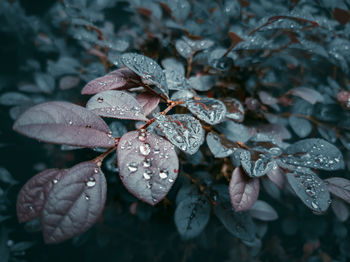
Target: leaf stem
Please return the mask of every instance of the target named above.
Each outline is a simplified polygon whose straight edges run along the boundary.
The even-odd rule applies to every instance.
[[[110,148],[106,151],[100,155],[98,156],[94,159],[93,158],[93,162],[97,163],[98,166],[101,166],[102,162],[106,156],[110,154],[112,151],[116,149],[119,142],[120,138],[115,138],[115,146],[114,146]]]

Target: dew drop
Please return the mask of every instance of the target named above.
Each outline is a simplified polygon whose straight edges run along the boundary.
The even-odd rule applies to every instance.
[[[137,171],[138,170],[137,163],[136,162],[132,162],[128,164],[127,163],[128,170],[132,173]]]
[[[174,180],[170,178],[167,180],[171,183],[175,181]]]
[[[140,145],[139,149],[141,154],[145,156],[149,155],[151,151],[151,148],[149,144],[147,143]]]
[[[59,181],[57,179],[53,179],[52,182],[53,183],[55,184]]]
[[[96,182],[96,181],[94,177],[90,177],[86,183],[87,188],[88,187],[92,187],[95,186]]]
[[[101,97],[98,97],[97,100],[100,104],[101,103],[105,100]]]
[[[159,174],[159,177],[162,179],[166,179],[168,176],[168,171],[166,170],[161,170]]]
[[[73,124],[73,121],[71,120],[69,120],[68,124],[71,125]]]
[[[152,163],[152,160],[150,159],[145,159],[143,162],[143,166],[146,167],[151,167]]]
[[[146,180],[150,180],[151,178],[152,172],[148,170],[149,171],[145,171],[143,174],[144,179]]]
[[[99,169],[98,168],[94,168],[94,172],[96,175],[99,171]]]
[[[153,151],[154,149],[154,154],[158,154],[160,151],[160,147],[158,145],[154,146],[154,147]]]
[[[311,205],[313,208],[318,209],[319,208],[318,204],[314,201],[312,201]]]
[[[85,195],[85,199],[88,200],[91,198],[87,195]]]

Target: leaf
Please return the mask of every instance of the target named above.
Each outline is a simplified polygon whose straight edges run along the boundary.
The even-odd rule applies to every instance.
[[[165,75],[160,66],[153,60],[145,56],[139,54],[133,53],[126,53],[121,56],[121,62],[127,67],[133,71],[142,78],[144,82],[156,85],[162,92],[162,93],[168,97],[168,89]]]
[[[76,165],[69,169],[65,173],[50,191],[42,213],[42,224],[45,243],[58,243],[70,238],[87,230],[97,221],[103,210],[106,198],[107,185],[104,175],[98,165],[90,160]]]
[[[338,177],[330,177],[332,178],[325,179],[324,183],[325,182],[330,193],[342,199],[348,203],[350,204],[350,180],[344,178]]]
[[[227,110],[226,111],[226,118],[228,118],[236,122],[243,122],[245,113],[244,107],[240,101],[234,98],[228,98],[222,101],[225,105]]]
[[[289,93],[294,94],[292,95],[298,96],[312,104],[314,104],[318,102],[323,102],[324,100],[323,96],[317,91],[313,89],[305,87],[301,87],[297,88],[294,88],[289,91]]]
[[[230,120],[227,120],[215,127],[222,133],[225,134],[226,138],[231,141],[234,142],[240,142],[244,143],[244,142],[248,141],[251,136],[247,127],[241,124],[236,123]]]
[[[152,133],[141,130],[140,132],[136,131],[129,132],[122,136],[117,149],[117,158],[120,176],[123,183],[130,193],[141,200],[151,205],[155,205],[165,197],[177,178],[179,165],[177,156],[173,145],[163,138]]]
[[[210,90],[215,84],[215,80],[213,76],[207,75],[199,75],[197,76],[193,76],[189,78],[188,82],[191,87],[196,90],[204,92]]]
[[[80,82],[80,78],[76,76],[72,76],[68,75],[61,78],[59,82],[59,88],[62,90],[67,90],[76,87]]]
[[[189,115],[181,114],[177,114],[166,116],[159,113],[155,115],[155,120],[157,125],[162,132],[169,140],[173,144],[183,151],[191,155],[197,152],[200,146],[204,140],[204,131],[199,121],[193,117]]]
[[[303,138],[307,136],[311,133],[312,129],[312,126],[310,122],[306,119],[293,116],[292,116],[288,118],[289,122],[289,123],[293,130],[299,137]]]
[[[127,89],[141,85],[141,81],[138,75],[131,70],[127,68],[121,68],[111,72],[104,76],[95,79],[91,81],[85,85],[81,92],[83,94],[95,94],[99,93],[103,91],[115,89]]]
[[[268,172],[267,173],[267,177],[277,186],[281,189],[283,189],[285,184],[285,177],[283,171],[276,165]]]
[[[54,185],[63,176],[65,172],[61,170],[57,169],[48,169],[41,172],[33,177],[24,185],[19,193],[17,200],[17,216],[20,223],[22,223],[33,219],[41,215],[42,210],[50,192]]]
[[[19,183],[18,182],[11,174],[6,168],[2,167],[0,167],[0,182],[6,183],[10,185],[14,185]]]
[[[224,121],[226,113],[226,108],[224,104],[224,103],[219,100],[212,98],[203,98],[199,100],[189,100],[185,101],[185,105],[189,110],[189,111],[200,119],[208,123],[209,124],[214,125]]]
[[[183,64],[172,58],[167,58],[162,61],[162,65],[166,69],[164,70],[165,74],[168,88],[171,90],[185,90],[190,88],[189,84],[187,80],[184,75],[185,74],[185,70]]]
[[[259,180],[256,178],[250,178],[245,175],[243,171],[240,167],[236,167],[233,172],[232,175],[229,186],[229,191],[231,202],[233,207],[236,212],[241,211],[245,211],[250,209],[256,201],[258,197],[260,188]]]
[[[274,165],[274,161],[270,156],[265,154],[261,154],[258,152],[243,150],[241,150],[239,154],[241,164],[243,168],[250,177],[260,177],[264,175],[268,172],[273,169]]]
[[[55,80],[51,75],[42,73],[35,73],[34,76],[36,85],[38,86],[41,91],[45,93],[50,94],[54,91],[55,87]]]
[[[213,41],[209,39],[193,40],[189,38],[184,36],[183,38],[185,42],[189,45],[193,52],[196,52],[207,49],[213,46],[214,44],[214,42]]]
[[[99,93],[90,98],[85,107],[90,110],[96,114],[104,117],[108,117],[122,119],[129,119],[134,120],[149,121],[146,117],[142,107],[139,103],[134,97],[129,94],[125,92],[113,90],[108,90]]]
[[[335,199],[332,200],[331,207],[333,211],[336,216],[341,222],[345,222],[349,217],[350,213],[348,206],[340,199],[335,198]]]
[[[307,207],[317,213],[324,213],[328,208],[330,204],[330,195],[326,185],[316,174],[309,169],[305,168],[298,168],[293,171],[293,173],[289,173],[286,175],[289,183],[294,191]]]
[[[255,237],[255,227],[250,215],[246,212],[235,212],[230,202],[223,199],[225,198],[221,198],[213,207],[214,212],[220,221],[229,232],[234,236],[240,239],[248,241],[252,241]]]
[[[3,93],[0,97],[0,105],[11,106],[19,105],[28,104],[32,102],[32,99],[29,97],[21,93],[17,92],[5,92],[7,93]]]
[[[275,209],[270,205],[264,201],[258,200],[257,200],[249,211],[252,217],[263,221],[273,221],[278,219],[278,215]]]
[[[175,43],[175,47],[178,53],[183,57],[188,60],[193,55],[191,47],[189,46],[187,42],[181,39],[177,39]]]
[[[210,215],[210,210],[211,210],[209,201],[203,196],[198,195],[195,197],[191,197],[183,199],[177,206],[174,215],[174,219],[177,229],[181,236],[185,239],[189,239],[193,238],[197,236],[202,232],[209,221]]]
[[[283,163],[294,165],[312,168],[324,170],[335,170],[344,168],[344,162],[342,154],[338,148],[324,140],[315,138],[311,138],[309,139],[305,139],[297,142],[288,147],[283,154],[280,159]]]
[[[137,94],[136,99],[138,102],[142,107],[145,113],[144,114],[145,116],[149,115],[152,111],[156,109],[159,103],[160,99],[160,97],[152,94],[146,93],[142,93],[138,95]]]
[[[46,102],[30,108],[19,117],[14,124],[13,129],[22,134],[45,142],[77,146],[92,147],[109,147],[114,146],[114,139],[111,134],[107,124],[98,116],[83,107],[66,102]]]
[[[206,137],[206,141],[209,148],[214,157],[219,158],[224,158],[230,155],[235,151],[238,146],[238,145],[220,136],[213,132],[209,132]]]

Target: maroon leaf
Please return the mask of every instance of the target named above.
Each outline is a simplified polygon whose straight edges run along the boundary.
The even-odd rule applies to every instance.
[[[267,177],[277,186],[281,189],[283,189],[285,184],[285,179],[283,171],[277,166],[274,166],[274,168],[268,172],[267,173]]]
[[[64,171],[57,169],[47,169],[36,175],[29,180],[22,188],[18,195],[16,209],[17,207],[17,216],[20,223],[28,221],[40,216],[48,195],[52,188],[55,182],[57,182],[64,173]]]
[[[229,186],[229,192],[231,200],[232,205],[235,211],[242,211],[249,210],[257,200],[259,193],[260,186],[258,178],[252,178],[252,179],[245,175],[243,171],[240,167],[236,167],[233,172]]]
[[[114,146],[114,139],[111,134],[108,126],[100,117],[83,107],[71,103],[63,102],[47,102],[30,108],[21,115],[14,124],[13,129],[22,134],[45,142],[70,145],[88,147],[109,147]]]
[[[160,100],[160,97],[152,94],[147,93],[143,93],[136,96],[136,99],[142,107],[144,111],[145,116],[149,115],[158,105]]]
[[[127,89],[139,86],[141,83],[140,77],[128,68],[122,68],[111,72],[104,76],[95,79],[91,81],[85,85],[81,92],[83,94],[96,94],[103,91],[115,89]]]
[[[125,92],[113,90],[108,90],[97,94],[90,98],[87,103],[86,108],[101,116],[108,117],[123,119],[139,120],[144,121],[148,121],[144,114],[142,107],[134,97],[129,94]]]
[[[257,200],[251,208],[250,211],[249,211],[252,217],[263,221],[272,221],[278,219],[278,215],[274,208],[264,201],[258,200]]]
[[[173,144],[183,151],[189,154],[193,154],[197,152],[200,146],[204,140],[204,131],[199,121],[193,117],[189,115],[181,114],[176,114],[168,116],[165,116],[159,113],[155,117],[157,125],[163,133],[169,140]]]
[[[54,185],[49,194],[42,213],[42,223],[44,239],[46,243],[57,243],[63,241],[87,230],[94,224],[101,214],[103,209],[106,198],[106,181],[104,175],[98,165],[91,161],[78,164],[67,170],[65,174]]]
[[[350,180],[344,178],[338,177],[333,177],[324,180],[330,193],[340,198],[349,203],[350,203]]]
[[[117,148],[118,164],[122,181],[128,191],[141,200],[151,205],[154,205],[163,199],[172,186],[177,176],[179,164],[176,153],[172,144],[160,136],[141,130],[140,132],[136,131],[129,132],[122,136]]]

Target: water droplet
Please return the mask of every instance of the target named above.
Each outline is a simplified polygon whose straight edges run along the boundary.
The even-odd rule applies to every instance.
[[[139,149],[141,154],[145,156],[149,155],[151,150],[151,148],[149,144],[147,143],[140,145]]]
[[[98,168],[94,168],[94,172],[96,175],[99,171],[99,169]]]
[[[92,187],[95,186],[96,182],[96,181],[94,177],[90,177],[86,183],[87,188],[88,187]]]
[[[87,195],[85,195],[85,199],[88,200],[91,198]]]
[[[148,170],[144,172],[143,175],[144,179],[146,180],[150,180],[152,175],[152,171]]]
[[[314,196],[316,194],[315,191],[310,188],[307,188],[306,191],[307,194],[311,196]]]
[[[127,163],[128,170],[132,173],[137,171],[138,169],[137,163],[136,162],[132,162],[128,164]]]
[[[174,180],[170,178],[167,180],[172,183],[173,181],[174,183]]]
[[[53,179],[52,181],[55,185],[58,181],[57,179]]]
[[[153,151],[154,149],[154,154],[158,154],[160,151],[160,147],[158,145],[154,146],[154,147]]]
[[[159,174],[159,177],[162,179],[166,179],[168,176],[168,171],[166,170],[161,170]]]
[[[176,135],[174,139],[175,139],[176,142],[181,143],[183,142],[183,140],[181,136],[180,135]]]
[[[97,100],[100,104],[101,103],[105,100],[101,97],[98,97]]]
[[[30,211],[34,211],[34,209],[32,205],[29,205],[28,208]]]
[[[151,167],[152,163],[152,160],[150,159],[145,159],[143,162],[143,166],[146,167]]]
[[[319,208],[318,204],[314,201],[312,201],[311,205],[313,208],[318,209]]]

